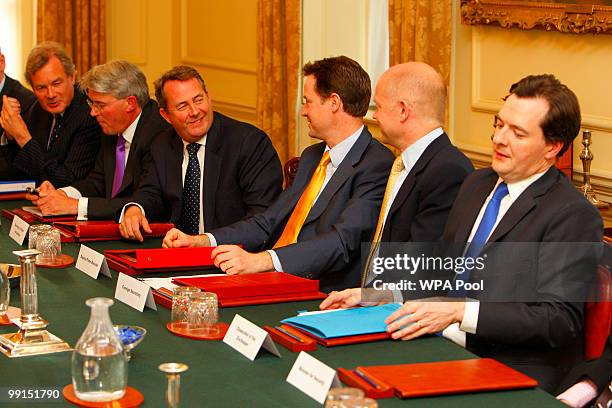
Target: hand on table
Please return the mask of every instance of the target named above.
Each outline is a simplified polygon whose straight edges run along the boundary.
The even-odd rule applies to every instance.
[[[140,229],[147,233],[153,233],[146,218],[138,206],[132,205],[125,210],[124,215],[119,227],[120,233],[123,238],[131,240],[136,240],[143,242],[144,239]]]
[[[463,318],[465,307],[465,301],[452,301],[446,298],[432,298],[419,301],[407,301],[403,306],[388,317],[385,321],[387,325],[387,332],[392,333],[392,339],[410,340],[426,334],[430,334],[439,332],[443,330],[451,324],[461,322]]]
[[[220,245],[213,250],[212,255],[215,266],[230,275],[264,272],[274,270],[274,268],[270,254],[266,251],[258,253],[250,253],[236,245]]]

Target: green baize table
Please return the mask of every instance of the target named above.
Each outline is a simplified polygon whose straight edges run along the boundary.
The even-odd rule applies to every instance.
[[[297,355],[277,344],[283,358],[278,358],[263,350],[253,362],[220,341],[197,341],[174,336],[166,330],[165,324],[170,320],[170,311],[160,306],[157,311],[146,308],[142,313],[116,300],[110,311],[112,324],[130,324],[145,327],[148,333],[142,343],[133,351],[128,372],[128,384],[139,390],[145,397],[144,407],[165,407],[166,377],[158,369],[158,365],[165,362],[181,362],[189,365],[189,370],[181,375],[181,407],[316,407],[321,405],[285,381]],[[39,312],[49,323],[48,330],[74,346],[88,323],[90,310],[85,304],[86,299],[99,296],[113,298],[118,274],[111,269],[113,280],[101,275],[96,281],[72,266],[64,269],[37,269]],[[434,336],[406,342],[393,340],[328,348],[321,346],[310,354],[334,369],[339,367],[352,368],[358,365],[377,365],[428,362],[474,358],[473,354],[443,338]],[[71,352],[9,359],[0,354],[0,389],[24,387],[47,387],[62,388],[71,382]],[[554,397],[539,389],[494,392],[401,400],[397,398],[379,400],[379,407],[564,407]],[[236,313],[260,326],[274,325],[284,318],[295,315],[298,310],[316,310],[319,302],[310,301],[220,309],[220,321],[230,323]],[[3,217],[0,229],[0,263],[19,263],[12,251],[24,248],[8,237],[11,222]],[[121,241],[88,243],[95,250],[160,247],[161,241],[148,239],[144,244]],[[46,401],[0,402],[1,407],[55,407],[72,405],[60,398],[59,402]],[[62,244],[62,251],[76,258],[80,244]],[[20,307],[19,288],[11,290],[11,306]],[[16,208],[28,202],[0,202],[0,208]],[[16,326],[0,326],[0,333],[16,332]]]

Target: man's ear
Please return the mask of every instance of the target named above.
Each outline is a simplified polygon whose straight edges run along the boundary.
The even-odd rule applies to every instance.
[[[127,110],[127,112],[131,112],[137,109],[138,105],[136,97],[133,95],[131,95],[126,98],[126,100],[128,105]]]
[[[558,154],[561,150],[563,146],[563,142],[561,141],[556,141],[554,142],[546,143],[545,158],[546,160],[550,160],[556,158]]]
[[[167,111],[164,108],[160,107],[159,110],[160,115],[165,119],[167,123],[171,124]]]
[[[327,99],[329,102],[333,112],[335,113],[341,109],[343,109],[343,104],[342,100],[338,94],[336,93],[332,93]]]
[[[408,101],[404,99],[401,99],[398,101],[400,112],[399,111],[400,116],[400,120],[402,123],[409,119],[411,115],[412,111],[412,106]]]

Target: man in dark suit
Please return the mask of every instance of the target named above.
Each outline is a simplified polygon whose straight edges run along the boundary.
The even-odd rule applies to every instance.
[[[40,209],[44,215],[59,215],[66,214],[77,215],[79,220],[94,219],[113,219],[126,203],[138,185],[153,137],[170,127],[159,114],[157,103],[150,98],[146,78],[139,68],[126,61],[112,61],[94,67],[80,79],[80,88],[87,93],[88,101],[91,108],[91,116],[95,117],[106,136],[102,138],[102,146],[98,154],[94,168],[84,179],[58,190],[48,181],[43,182],[39,189],[40,197],[28,196]]]
[[[39,183],[48,179],[55,187],[62,187],[85,177],[93,167],[100,144],[101,130],[95,119],[90,116],[85,96],[75,85],[75,68],[73,62],[60,45],[52,42],[38,44],[30,53],[26,65],[26,77],[32,88],[37,99],[24,119],[14,107],[18,102],[12,98],[6,98],[2,110],[0,122],[9,141],[8,145],[2,147],[3,153],[14,169]]]
[[[212,110],[211,98],[199,73],[191,67],[178,66],[165,73],[155,83],[156,95],[160,105],[160,113],[172,127],[158,137],[151,146],[151,160],[146,167],[143,182],[132,198],[131,204],[122,216],[120,230],[125,238],[142,240],[141,229],[149,231],[148,219],[174,222],[178,228],[195,234],[227,225],[264,210],[270,205],[282,190],[282,171],[279,158],[270,140],[264,132],[249,124],[237,121]]]
[[[400,169],[394,184],[388,183],[383,207],[379,216],[379,236],[374,235],[370,252],[379,250],[379,243],[391,243],[410,242],[426,243],[438,241],[442,235],[450,209],[465,177],[474,170],[470,160],[452,144],[442,128],[444,122],[446,101],[446,88],[442,78],[433,68],[424,63],[411,62],[393,66],[381,76],[378,82],[374,99],[377,107],[374,117],[379,123],[383,136],[383,141],[401,151],[394,165],[394,169],[399,165]],[[383,294],[372,291],[362,292],[361,288],[354,288],[333,293],[320,304],[322,309],[354,307],[362,301],[366,302],[383,300]],[[371,273],[371,257],[365,267],[363,284],[369,284],[373,277]],[[394,180],[392,170],[389,180]],[[386,252],[383,256],[395,256]]]
[[[18,102],[15,106],[20,114],[25,114],[35,101],[36,99],[33,93],[29,90],[22,86],[20,82],[6,75],[5,72],[6,63],[4,54],[0,51],[0,112],[6,98],[12,98]],[[4,156],[4,150],[3,146],[8,144],[8,139],[4,134],[4,130],[0,125],[0,178],[7,178],[18,177],[17,173],[12,175],[13,171],[11,164]]]
[[[299,169],[294,182],[265,212],[224,228],[209,230],[210,234],[194,236],[173,229],[167,233],[163,244],[167,247],[208,245],[212,239],[214,245],[221,244],[213,252],[215,265],[229,274],[255,273],[274,270],[319,280],[322,291],[345,288],[358,284],[360,276],[360,244],[369,238],[375,225],[388,172],[393,159],[390,151],[374,139],[363,124],[363,117],[367,111],[371,92],[370,81],[366,72],[354,61],[346,57],[336,57],[305,64],[304,102],[301,114],[307,118],[311,136],[324,141],[309,147],[302,153]],[[231,244],[243,244],[243,248]]]
[[[480,356],[494,358],[536,379],[543,390],[553,392],[569,369],[583,357],[583,322],[587,283],[593,281],[603,233],[602,221],[598,212],[554,165],[557,158],[567,150],[580,129],[580,111],[577,99],[573,92],[551,75],[527,76],[511,87],[510,93],[495,120],[492,166],[475,172],[466,179],[451,210],[443,238],[445,242],[458,244],[462,249],[458,256],[484,261],[484,268],[472,268],[469,276],[459,274],[449,295],[457,296],[466,283],[483,282],[482,289],[465,292],[455,301],[410,301],[386,320],[393,338],[410,339],[444,330],[448,336]]]

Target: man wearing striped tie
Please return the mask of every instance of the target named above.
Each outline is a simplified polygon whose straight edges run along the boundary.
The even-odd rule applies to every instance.
[[[357,285],[360,278],[360,263],[361,243],[369,239],[375,226],[389,170],[393,160],[391,152],[373,138],[363,123],[363,116],[367,113],[371,92],[369,76],[358,63],[341,55],[309,63],[304,66],[304,101],[301,114],[308,120],[309,135],[324,142],[309,147],[302,153],[299,169],[293,185],[282,193],[266,211],[240,222],[199,235],[187,235],[177,230],[169,231],[164,240],[164,247],[220,245],[213,252],[215,265],[229,274],[253,273],[276,270],[318,280],[323,291],[346,288]]]
[[[105,134],[94,168],[85,179],[76,182],[67,187],[56,189],[50,181],[43,182],[39,188],[40,196],[28,195],[29,199],[38,206],[44,215],[77,215],[79,220],[96,219],[114,219],[118,211],[126,204],[139,183],[144,163],[147,159],[152,141],[156,135],[169,127],[160,115],[157,103],[150,98],[146,77],[139,68],[129,62],[116,60],[94,67],[84,75],[80,82],[80,87],[86,94],[91,116],[95,118]]]

